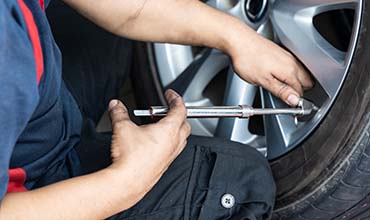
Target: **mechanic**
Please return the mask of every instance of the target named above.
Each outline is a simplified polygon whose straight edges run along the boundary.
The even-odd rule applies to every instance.
[[[166,91],[165,95],[170,107],[169,115],[152,125],[138,126],[130,120],[126,107],[116,99],[118,86],[100,85],[98,81],[90,88],[105,94],[107,99],[97,103],[86,103],[83,97],[94,96],[94,93],[83,94],[84,83],[95,81],[89,78],[73,83],[62,81],[61,55],[52,35],[45,11],[50,2],[41,0],[1,0],[0,5],[0,195],[1,200],[0,219],[106,219],[217,219],[270,219],[274,203],[275,187],[268,163],[264,157],[253,148],[226,140],[190,136],[190,126],[186,119],[186,110],[182,98],[173,90]],[[242,79],[265,88],[292,106],[296,105],[305,88],[313,87],[313,83],[305,68],[288,52],[261,36],[237,19],[195,0],[122,0],[118,1],[74,0],[63,0],[70,6],[101,27],[121,37],[143,41],[198,45],[215,48],[225,52],[231,57],[235,70]],[[96,113],[97,106],[108,107],[114,132],[105,144],[107,151],[111,156],[109,163],[94,170],[84,170],[84,162],[95,164],[94,160],[85,155],[100,156],[101,149],[88,153],[87,151],[96,149],[93,142],[82,144],[82,137],[86,127],[94,126],[102,112]],[[114,79],[109,82],[116,85],[119,80]],[[94,120],[88,120],[94,115]]]

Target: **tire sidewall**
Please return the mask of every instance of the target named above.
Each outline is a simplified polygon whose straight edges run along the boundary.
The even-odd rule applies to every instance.
[[[286,169],[290,173],[285,176],[275,176],[278,188],[277,210],[281,213],[298,213],[311,203],[316,198],[315,193],[320,191],[324,184],[328,182],[330,178],[334,178],[336,174],[355,150],[358,146],[357,141],[362,134],[367,131],[363,130],[369,121],[368,117],[370,110],[369,105],[370,97],[369,50],[370,37],[368,32],[369,20],[369,2],[363,1],[362,14],[360,25],[360,31],[355,49],[354,56],[351,63],[347,77],[341,90],[334,104],[325,118],[319,126],[300,147],[294,150],[288,154],[271,163],[274,174],[282,173],[277,170]],[[297,167],[297,158],[303,159]]]

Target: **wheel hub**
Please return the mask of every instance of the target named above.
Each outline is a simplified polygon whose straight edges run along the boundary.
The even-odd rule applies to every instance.
[[[245,2],[245,6],[244,6],[246,14],[248,18],[251,22],[258,22],[262,20],[262,19],[266,14],[268,7],[268,0],[248,0]]]

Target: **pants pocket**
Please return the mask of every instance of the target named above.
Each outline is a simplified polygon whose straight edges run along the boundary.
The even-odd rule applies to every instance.
[[[261,158],[258,152],[247,150],[234,148],[233,151],[218,150],[218,148],[206,147],[202,147],[203,151],[200,155],[199,162],[200,160],[199,172],[195,189],[193,203],[194,205],[192,219],[207,220],[230,219],[251,219],[262,220],[269,219],[271,214],[274,201],[275,191],[275,187],[270,170],[267,163],[259,158]],[[246,145],[241,147],[248,148]]]

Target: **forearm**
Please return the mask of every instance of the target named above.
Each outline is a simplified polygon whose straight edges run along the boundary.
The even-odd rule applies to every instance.
[[[129,0],[106,0],[102,1],[86,0],[63,0],[81,13],[102,27],[118,35],[138,40],[156,42],[163,42],[198,45],[206,46],[220,49],[227,52],[230,48],[230,44],[235,38],[239,38],[243,35],[248,36],[248,33],[254,33],[253,31],[237,19],[231,16],[214,9],[199,1],[195,0],[137,0],[133,1]]]
[[[67,180],[31,191],[19,193],[11,193],[6,195],[1,203],[0,216],[0,220],[25,219],[35,220],[46,219],[103,219],[132,206],[143,196],[145,192],[139,192],[138,189],[132,181],[128,174],[122,173],[118,173],[112,169],[107,169],[88,175]]]

